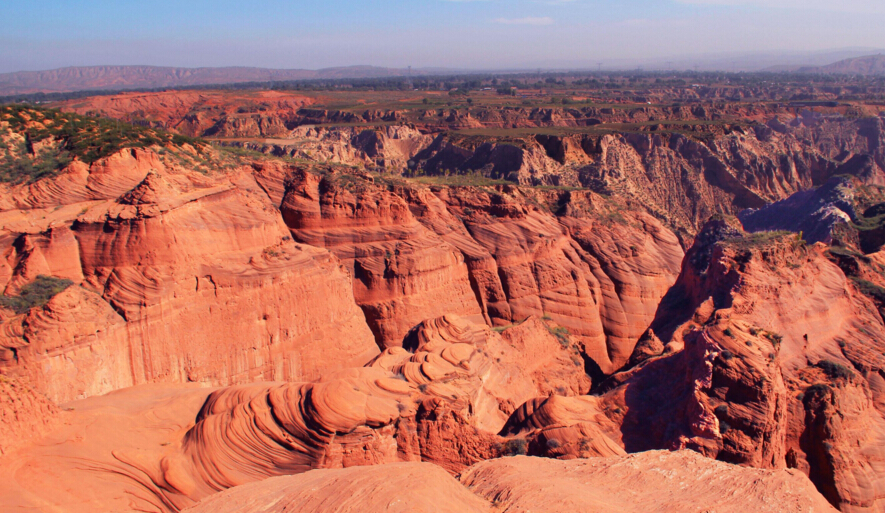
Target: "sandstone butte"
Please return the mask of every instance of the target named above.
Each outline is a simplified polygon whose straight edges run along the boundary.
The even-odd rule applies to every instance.
[[[347,483],[367,505],[383,504],[409,480],[434,484],[410,500],[418,511],[437,493],[453,508],[469,511],[586,508],[675,510],[684,508],[820,511],[883,511],[885,502],[885,342],[883,257],[874,231],[823,221],[823,243],[808,243],[795,233],[747,233],[733,215],[750,206],[766,229],[778,228],[779,216],[765,205],[849,173],[831,204],[859,224],[874,218],[882,198],[882,119],[830,122],[806,116],[700,141],[682,136],[534,139],[515,151],[495,142],[469,149],[436,137],[389,145],[390,140],[425,137],[408,129],[376,131],[374,151],[391,151],[431,169],[439,161],[485,162],[514,180],[512,185],[466,186],[432,185],[343,167],[230,155],[211,147],[180,144],[124,149],[90,163],[76,159],[53,178],[0,185],[0,285],[13,298],[46,275],[72,282],[40,307],[0,310],[0,407],[0,509],[7,511],[174,511],[295,501],[306,508],[354,507],[343,502],[305,503],[306,489],[340,490]],[[374,163],[359,134],[339,137],[348,154]],[[603,183],[605,190],[536,187],[558,173],[566,184]],[[2,119],[7,153],[26,139]],[[624,496],[623,483],[635,483],[636,495]],[[28,123],[49,123],[32,111]],[[353,468],[381,464],[386,472]]]

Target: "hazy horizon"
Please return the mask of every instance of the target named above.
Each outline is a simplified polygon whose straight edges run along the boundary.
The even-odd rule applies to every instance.
[[[242,66],[291,69],[313,69],[358,65],[393,67],[480,69],[535,68],[623,67],[645,65],[683,69],[694,66],[741,70],[762,65],[750,62],[753,56],[767,65],[820,64],[885,48],[885,2],[850,0],[837,5],[821,0],[658,0],[638,0],[613,4],[596,0],[461,0],[389,1],[371,4],[340,0],[294,7],[278,0],[268,0],[259,7],[231,1],[177,3],[161,0],[148,7],[130,2],[50,0],[40,4],[16,3],[0,6],[0,16],[6,21],[0,41],[0,72],[44,70],[70,66],[135,65],[190,67]]]

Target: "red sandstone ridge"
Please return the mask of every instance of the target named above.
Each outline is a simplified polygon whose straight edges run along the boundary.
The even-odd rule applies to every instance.
[[[677,238],[657,220],[633,207],[621,210],[604,198],[589,191],[539,193],[511,186],[446,188],[424,187],[335,172],[322,174],[262,164],[256,168],[256,177],[279,208],[296,241],[327,248],[352,268],[355,297],[382,348],[399,342],[412,325],[441,310],[466,315],[494,326],[509,326],[531,316],[547,316],[565,329],[564,335],[581,348],[597,378],[625,364],[636,341],[652,319],[657,303],[674,281],[683,252]]]
[[[350,279],[338,260],[327,251],[293,242],[278,212],[272,207],[248,167],[205,175],[181,165],[197,155],[196,149],[124,150],[89,165],[75,159],[57,178],[0,188],[3,263],[0,284],[11,295],[43,274],[68,279],[76,284],[44,305],[17,315],[4,314],[0,361],[4,374],[19,376],[55,401],[63,402],[142,383],[162,381],[228,384],[274,379],[287,380],[315,379],[327,368],[362,365],[379,352],[363,316],[353,301]],[[314,341],[335,339],[337,343],[325,345]]]
[[[490,511],[490,503],[459,484],[457,480],[437,466],[426,463],[397,463],[366,468],[357,468],[311,471],[297,476],[272,478],[256,483],[241,486],[210,497],[185,511],[189,513],[295,513],[322,513],[332,511],[343,513],[485,513]]]
[[[806,478],[796,471],[764,471],[740,468],[709,460],[689,451],[670,452],[652,452],[618,458],[560,461],[522,457],[501,459],[479,463],[461,474],[460,482],[473,492],[494,502],[498,510],[518,512],[541,512],[580,511],[623,512],[715,511],[739,513],[748,511],[761,512],[820,512],[835,511],[809,484]]]
[[[62,104],[65,110],[83,115],[96,115],[146,124],[193,136],[211,133],[219,137],[229,137],[280,136],[288,133],[293,127],[292,123],[300,109],[312,104],[316,100],[300,95],[269,91],[239,93],[216,91],[172,91],[151,93],[125,93],[113,96],[101,96],[83,100],[73,100]]]

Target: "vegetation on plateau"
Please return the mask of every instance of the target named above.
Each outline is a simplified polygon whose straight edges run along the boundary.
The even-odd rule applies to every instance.
[[[15,296],[8,296],[4,295],[0,296],[0,306],[10,309],[19,314],[26,313],[36,307],[41,307],[45,305],[56,295],[64,291],[74,283],[71,280],[42,275],[39,275],[35,281],[21,288],[19,295]]]
[[[0,109],[0,142],[7,148],[0,147],[3,156],[0,160],[0,181],[10,183],[33,182],[42,178],[54,176],[75,158],[89,164],[127,148],[142,148],[156,145],[165,146],[170,145],[179,146],[187,143],[199,148],[206,144],[199,140],[155,129],[133,125],[120,121],[103,118],[93,118],[56,110],[19,105],[2,105]]]

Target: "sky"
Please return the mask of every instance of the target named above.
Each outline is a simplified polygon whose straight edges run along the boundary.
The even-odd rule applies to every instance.
[[[885,49],[885,0],[344,0],[307,1],[155,0],[151,2],[124,0],[4,0],[0,2],[0,72],[50,69],[67,66],[107,65],[210,66],[246,66],[313,69],[353,65],[436,67],[479,69],[596,67],[598,62],[607,67],[669,61],[686,64],[714,57],[738,60],[741,55],[789,52],[792,56],[835,49]]]

